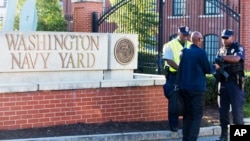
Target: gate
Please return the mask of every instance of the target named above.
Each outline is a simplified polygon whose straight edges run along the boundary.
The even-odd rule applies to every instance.
[[[240,41],[240,18],[239,13],[240,7],[240,0],[105,0],[103,12],[98,21],[98,32],[119,33],[135,33],[139,35],[138,69],[134,71],[137,72],[155,74],[162,74],[163,70],[162,51],[162,47],[165,42],[167,42],[176,37],[178,28],[183,25],[188,26],[193,31],[198,31],[202,33],[204,37],[204,48],[208,55],[209,61],[212,63],[215,57],[217,51],[221,45],[220,38],[221,31],[226,28],[234,29],[236,40]]]

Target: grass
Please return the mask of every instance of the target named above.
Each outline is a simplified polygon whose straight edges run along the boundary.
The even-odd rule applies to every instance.
[[[244,106],[244,116],[246,117],[250,117],[250,93],[249,95],[250,91],[250,71],[246,71],[245,74],[248,78],[247,79],[245,87],[246,85],[246,102]]]
[[[244,109],[244,117],[250,117],[250,103],[248,101],[246,104],[245,102]]]

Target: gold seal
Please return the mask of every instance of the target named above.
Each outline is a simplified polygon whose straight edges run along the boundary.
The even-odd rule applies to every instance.
[[[134,57],[135,49],[133,44],[132,41],[126,38],[121,38],[121,39],[117,41],[114,49],[114,55],[118,63],[123,64],[121,65],[129,64],[132,60]]]

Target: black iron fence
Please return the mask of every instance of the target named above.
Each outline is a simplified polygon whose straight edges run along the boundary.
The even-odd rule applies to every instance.
[[[175,37],[179,26],[185,25],[190,27],[192,31],[200,31],[204,37],[204,48],[206,51],[211,64],[213,62],[216,52],[221,45],[220,38],[221,31],[226,28],[232,29],[235,31],[236,39],[240,40],[240,19],[239,12],[240,0],[145,0],[111,0],[113,1],[106,0],[105,2],[102,16],[98,19],[98,32],[121,33],[132,33],[140,35],[139,36],[138,69],[134,71],[138,72],[154,74],[162,74],[163,70],[163,60],[161,59],[162,53],[162,45]]]

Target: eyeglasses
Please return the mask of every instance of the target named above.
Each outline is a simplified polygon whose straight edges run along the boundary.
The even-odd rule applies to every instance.
[[[223,37],[221,38],[227,40],[229,38],[227,37]]]

